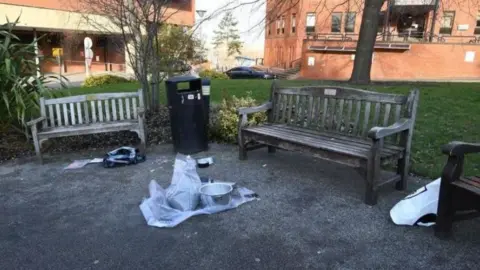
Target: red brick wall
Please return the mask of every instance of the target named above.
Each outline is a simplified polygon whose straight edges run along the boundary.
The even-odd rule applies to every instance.
[[[50,9],[65,10],[72,10],[76,8],[76,3],[78,3],[78,1],[74,0],[0,0],[0,4],[1,3],[26,6],[44,8]]]
[[[404,51],[375,51],[374,56],[371,74],[372,80],[419,80],[428,79],[432,80],[439,79],[476,79],[480,78],[480,45],[450,44],[412,44],[410,50]],[[320,79],[338,79],[343,80],[349,79],[353,68],[353,64],[352,53],[334,53],[330,52],[326,53],[308,51],[307,48],[313,42],[307,42],[304,48],[304,55],[302,64],[301,77],[305,78]],[[474,62],[465,62],[465,55],[467,51],[471,51],[475,52],[475,57]],[[315,57],[315,66],[308,66],[308,57]],[[355,46],[355,44],[350,44],[350,46]]]
[[[356,12],[355,29],[355,34],[359,34],[363,5],[364,1],[325,0],[327,1],[310,0],[296,1],[279,1],[287,4],[278,6],[278,1],[272,0],[267,0],[267,15],[270,20],[266,27],[265,36],[265,48],[264,57],[266,66],[277,66],[281,67],[289,63],[290,57],[290,47],[297,45],[297,49],[293,58],[298,60],[302,55],[301,45],[306,37],[305,29],[306,15],[309,12],[316,12],[316,18],[315,33],[331,33],[331,12],[343,12],[342,21],[342,33],[345,20],[345,12]],[[456,1],[446,0],[441,2],[435,24],[435,33],[438,35],[444,11],[456,10],[452,35],[458,36],[462,35],[471,38],[474,34],[477,12],[480,8],[467,1]],[[283,15],[286,17],[285,30],[285,34],[276,35],[276,18]],[[291,24],[291,14],[296,12],[296,27],[297,29],[295,34],[290,34]],[[470,29],[463,31],[456,30],[459,24],[468,24]],[[432,22],[428,21],[424,31],[430,31],[429,24]],[[432,18],[433,12],[429,12],[428,18]],[[451,39],[459,42],[457,38],[449,38]],[[297,38],[297,42],[291,40]],[[385,4],[383,10],[387,9]],[[270,28],[270,35],[267,33]],[[395,30],[392,26],[391,31]]]

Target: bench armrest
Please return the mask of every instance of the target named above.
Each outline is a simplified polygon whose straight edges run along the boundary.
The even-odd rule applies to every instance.
[[[368,133],[368,137],[374,139],[380,139],[385,137],[391,135],[410,129],[412,127],[412,123],[411,119],[402,118],[402,119],[387,127],[372,127]]]
[[[271,109],[272,108],[272,104],[271,102],[267,102],[259,106],[253,107],[243,107],[238,109],[237,111],[239,115],[246,115],[258,112],[266,111]]]
[[[480,144],[478,143],[470,143],[457,141],[453,141],[441,147],[443,153],[448,155],[451,156],[462,156],[466,154],[473,153],[479,153],[480,151]]]
[[[43,116],[42,116],[38,118],[30,121],[28,123],[27,121],[27,126],[33,126],[47,119]]]

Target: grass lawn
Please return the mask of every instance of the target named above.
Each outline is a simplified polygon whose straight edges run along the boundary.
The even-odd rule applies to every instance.
[[[474,142],[480,142],[480,83],[423,83],[419,84],[379,84],[361,88],[382,92],[407,94],[410,89],[417,87],[421,93],[417,119],[413,138],[412,155],[412,171],[417,174],[434,178],[439,177],[446,158],[440,151],[440,147],[449,141],[456,140]],[[219,102],[224,95],[245,96],[248,91],[252,91],[252,96],[260,102],[268,100],[271,81],[261,80],[213,80],[212,84],[211,97],[213,102]],[[70,95],[105,92],[133,91],[139,88],[138,83],[126,83],[96,88],[72,88],[65,91]],[[467,159],[465,170],[469,174],[480,175],[480,155],[473,155]],[[286,83],[296,85],[306,85],[323,83],[318,81],[299,81],[287,81]],[[165,91],[162,91],[162,102],[165,101]]]

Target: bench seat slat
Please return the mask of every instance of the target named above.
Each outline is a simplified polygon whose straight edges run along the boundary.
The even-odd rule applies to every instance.
[[[371,140],[355,137],[347,136],[343,136],[336,132],[322,131],[318,131],[303,129],[296,127],[286,127],[292,134],[301,135],[307,134],[310,136],[323,138],[334,144],[354,146],[367,150],[371,149],[372,144]],[[404,148],[395,145],[385,144],[384,147],[385,151],[393,155],[397,154],[398,152],[402,152]],[[269,127],[273,129],[281,130],[285,130],[285,127],[278,125],[270,125]]]
[[[471,179],[467,177],[460,177],[458,181],[451,182],[453,183],[451,184],[464,189],[465,189],[476,194],[480,195],[480,183]]]
[[[306,145],[313,148],[317,148],[331,151],[340,152],[344,154],[360,158],[367,158],[369,153],[370,147],[368,141],[360,142],[357,140],[340,140],[335,135],[313,131],[303,132],[301,128],[279,125],[263,125],[265,126],[252,127],[244,129],[247,134],[251,133],[269,136],[286,141]],[[387,146],[382,149],[382,158],[387,158],[393,155],[400,155],[401,151],[394,148],[390,148]]]
[[[287,127],[283,125],[268,125],[269,127],[277,129],[281,129],[288,128],[291,132],[296,131],[311,134],[312,136],[316,136],[332,138],[334,139],[334,141],[350,143],[355,143],[361,145],[368,145],[369,150],[373,142],[369,139],[362,138],[350,136],[342,134],[336,132],[324,131],[319,131],[301,128],[291,126]],[[386,144],[385,143],[384,148],[393,150],[395,152],[404,150],[404,148],[396,145]]]
[[[92,124],[86,124],[71,126],[65,126],[61,127],[49,128],[45,129],[38,133],[39,138],[52,138],[57,137],[77,135],[88,134],[101,133],[113,131],[127,130],[138,129],[139,122],[132,120],[130,121],[104,122],[99,122]]]

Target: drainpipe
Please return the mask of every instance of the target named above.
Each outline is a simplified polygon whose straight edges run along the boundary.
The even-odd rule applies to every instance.
[[[382,40],[385,41],[386,41],[387,37],[387,33],[389,36],[390,30],[389,20],[390,14],[390,9],[391,1],[389,0],[387,2],[387,8],[386,10],[384,23],[383,36]]]
[[[434,33],[435,27],[435,23],[437,16],[437,12],[439,4],[439,0],[435,0],[435,5],[433,14],[431,27],[430,31],[429,42],[432,42],[433,40]]]
[[[37,32],[35,28],[33,29],[34,43],[35,60],[36,68],[36,73],[37,77],[41,77],[40,68],[39,51],[37,39]]]

